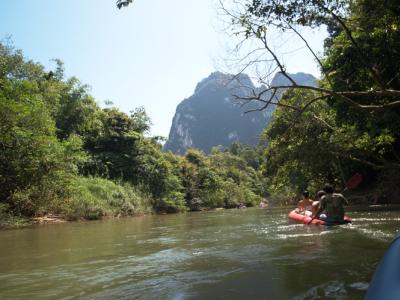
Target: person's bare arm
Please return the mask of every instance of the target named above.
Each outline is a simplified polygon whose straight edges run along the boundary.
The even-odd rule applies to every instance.
[[[316,213],[311,219],[309,223],[313,222],[311,221],[313,220],[317,218],[318,218],[321,213],[325,208],[326,204],[326,201],[323,199],[321,199],[320,202],[320,206],[317,212]]]

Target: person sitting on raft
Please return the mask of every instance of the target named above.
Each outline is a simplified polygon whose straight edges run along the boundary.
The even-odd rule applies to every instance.
[[[320,207],[315,215],[312,219],[318,218],[321,220],[331,223],[338,223],[343,222],[344,218],[344,204],[348,204],[347,200],[342,194],[338,193],[334,193],[334,189],[330,184],[326,184],[323,190],[326,194],[321,197],[320,203]],[[320,213],[325,210],[325,215]]]
[[[313,207],[313,203],[314,201],[309,197],[309,193],[308,191],[304,191],[302,194],[303,198],[298,202],[298,206],[296,209],[297,212],[304,215],[305,211],[309,211],[311,212]]]

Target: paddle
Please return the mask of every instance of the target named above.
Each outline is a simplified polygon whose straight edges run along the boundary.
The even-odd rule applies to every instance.
[[[355,188],[362,182],[363,178],[363,176],[359,173],[355,173],[346,183],[346,185],[342,193],[347,190],[350,190]]]
[[[354,189],[362,182],[363,178],[363,177],[360,173],[356,173],[346,182],[344,190],[343,189],[342,193],[346,191],[346,190],[350,190]],[[312,219],[306,224],[310,224],[314,219],[314,216]]]

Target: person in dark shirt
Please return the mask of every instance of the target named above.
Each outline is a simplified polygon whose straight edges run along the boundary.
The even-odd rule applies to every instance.
[[[327,222],[343,222],[344,218],[344,205],[348,203],[346,199],[342,194],[338,193],[334,193],[334,189],[330,184],[326,184],[324,188],[325,195],[321,197],[319,210],[318,210],[313,219],[318,218]],[[321,215],[321,212],[325,210],[325,215]]]

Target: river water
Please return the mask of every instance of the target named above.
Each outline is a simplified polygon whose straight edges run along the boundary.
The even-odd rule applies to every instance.
[[[35,227],[19,230],[0,231],[0,299],[363,299],[370,279],[376,266],[399,227],[400,212],[351,212],[353,224],[329,228],[322,226],[295,224],[287,219],[287,209],[257,209],[253,208],[182,214],[149,216],[102,221],[70,223]]]

